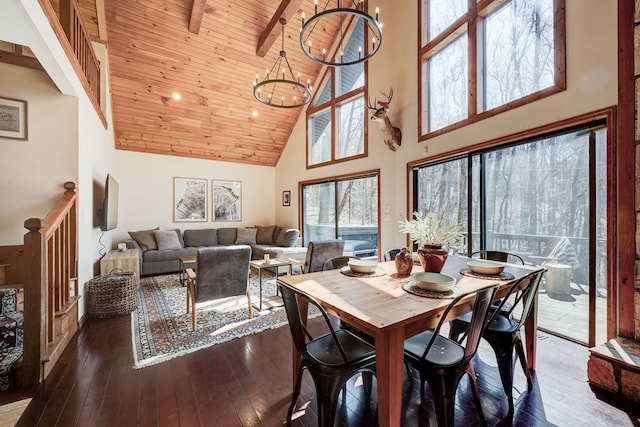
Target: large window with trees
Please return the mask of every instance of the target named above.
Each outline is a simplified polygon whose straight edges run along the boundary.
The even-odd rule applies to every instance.
[[[564,48],[565,39],[564,0],[420,0],[421,26],[419,57],[421,71],[419,85],[421,89],[420,140],[426,139],[562,90],[566,87]]]
[[[307,167],[316,167],[330,163],[362,157],[367,155],[366,135],[367,123],[365,112],[366,62],[344,67],[332,67],[327,69],[311,104],[307,109]],[[357,60],[360,54],[359,49],[364,45],[365,35],[364,23],[360,21],[350,33],[343,52],[345,59],[349,61]]]
[[[345,255],[372,256],[377,254],[379,221],[378,217],[379,203],[379,170],[357,174],[301,183],[302,207],[303,216],[302,221],[303,238],[305,247],[310,241],[340,238],[345,240]]]
[[[463,224],[465,238],[459,248],[451,248],[466,255],[481,249],[505,251],[518,254],[531,264],[543,265],[547,268],[540,291],[538,317],[539,327],[593,346],[606,340],[607,215],[606,208],[607,133],[604,122],[588,122],[579,127],[502,146],[481,150],[431,163],[413,165],[413,210],[442,212],[449,221]]]

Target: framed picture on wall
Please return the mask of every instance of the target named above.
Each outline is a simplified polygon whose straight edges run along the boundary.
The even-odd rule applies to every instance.
[[[283,190],[282,199],[282,205],[285,206],[290,206],[290,202],[291,192],[288,190],[284,191]]]
[[[212,221],[241,221],[242,217],[242,207],[241,203],[242,199],[242,183],[239,181],[220,180],[212,179],[212,200],[213,206]]]
[[[0,138],[7,138],[23,140],[27,140],[28,135],[27,128],[27,101],[8,98],[0,97]]]
[[[173,190],[174,222],[204,222],[208,221],[208,179],[178,177],[174,177]]]

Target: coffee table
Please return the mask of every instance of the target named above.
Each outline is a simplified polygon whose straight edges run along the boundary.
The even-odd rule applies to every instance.
[[[185,286],[186,273],[186,269],[189,265],[189,267],[194,267],[197,261],[197,260],[196,256],[182,256],[179,258],[180,264],[180,271],[179,276],[180,282],[183,287]]]
[[[259,301],[258,305],[253,304],[254,308],[260,311],[263,311],[263,299],[262,295],[263,291],[262,286],[262,271],[265,269],[275,268],[276,278],[278,275],[280,267],[287,267],[287,275],[290,276],[292,272],[292,262],[286,260],[276,259],[272,259],[268,261],[262,260],[252,260],[250,263],[250,267],[258,270],[259,280]],[[264,298],[264,302],[267,306],[268,309],[281,306],[283,305],[281,297],[276,295]]]

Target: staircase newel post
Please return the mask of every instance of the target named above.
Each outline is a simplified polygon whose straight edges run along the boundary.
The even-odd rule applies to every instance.
[[[24,385],[36,384],[43,380],[43,370],[42,363],[43,355],[46,349],[46,303],[47,299],[46,278],[46,252],[44,230],[44,220],[39,218],[30,218],[25,221],[24,227],[29,230],[24,236],[25,263],[24,268],[24,338],[23,381]]]

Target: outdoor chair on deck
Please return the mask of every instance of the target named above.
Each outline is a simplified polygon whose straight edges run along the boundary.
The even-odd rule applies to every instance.
[[[197,249],[197,272],[192,269],[187,269],[187,313],[192,310],[192,327],[195,332],[197,318],[196,303],[230,297],[246,295],[249,309],[249,318],[253,317],[249,284],[249,265],[251,257],[251,247],[244,245],[211,247]]]
[[[399,248],[394,248],[384,252],[383,256],[383,260],[386,261],[390,261],[394,260],[397,255],[397,254],[401,252],[401,249]]]
[[[527,364],[524,348],[521,336],[521,329],[531,310],[544,270],[539,270],[535,274],[526,276],[514,283],[503,300],[506,301],[511,295],[515,296],[514,303],[507,312],[503,311],[501,306],[493,307],[486,327],[482,336],[492,347],[496,355],[497,363],[503,388],[508,398],[509,416],[513,416],[514,409],[513,396],[513,354],[515,349],[521,365],[527,379],[528,389],[532,389],[532,376]],[[455,339],[461,334],[468,330],[472,320],[469,315],[466,314],[455,319],[450,322],[450,338]]]
[[[455,396],[458,385],[464,374],[468,374],[477,410],[482,422],[486,424],[481,407],[474,369],[470,362],[477,350],[479,342],[486,324],[489,309],[499,286],[495,283],[475,291],[461,294],[452,301],[444,312],[435,330],[426,331],[405,340],[404,345],[404,353],[405,363],[419,371],[420,379],[420,390],[421,402],[424,402],[424,382],[428,382],[433,396],[438,426],[454,426]],[[461,339],[455,341],[439,334],[441,328],[451,309],[458,305],[462,299],[470,295],[474,295],[473,309],[470,315],[470,326]],[[409,371],[409,378],[412,383],[414,378]],[[464,346],[460,344],[467,338]]]
[[[304,369],[308,370],[312,377],[315,385],[317,402],[318,427],[333,427],[337,406],[337,402],[340,390],[345,386],[347,380],[357,373],[362,371],[365,395],[368,403],[370,397],[373,376],[375,372],[375,348],[350,332],[342,329],[334,329],[326,311],[315,299],[293,287],[278,282],[278,287],[282,296],[294,345],[301,357],[297,370],[297,378],[286,421],[289,426],[300,391]],[[312,335],[301,317],[298,300],[306,300],[310,309],[315,308],[323,317],[327,333],[317,336]]]

